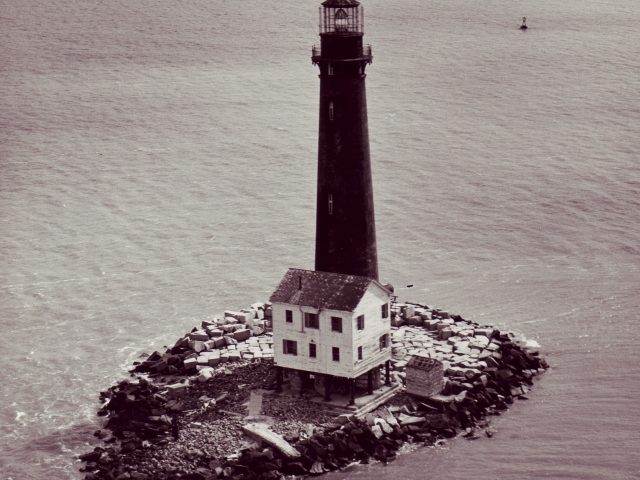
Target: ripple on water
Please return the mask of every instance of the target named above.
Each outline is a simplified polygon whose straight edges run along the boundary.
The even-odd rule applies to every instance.
[[[119,378],[141,351],[158,350],[204,318],[266,298],[287,267],[313,265],[317,84],[303,39],[314,42],[313,10],[285,0],[266,9],[255,2],[157,2],[75,2],[26,0],[12,5],[0,24],[5,35],[2,68],[6,94],[0,96],[0,221],[0,313],[4,326],[0,341],[5,369],[0,370],[0,470],[13,478],[77,478],[72,456],[92,442],[98,392]],[[337,478],[421,478],[425,469],[438,478],[519,478],[524,470],[533,478],[625,478],[638,472],[635,402],[639,381],[624,368],[635,363],[640,208],[637,133],[637,2],[537,2],[526,6],[532,28],[524,35],[516,29],[523,4],[489,0],[477,5],[456,0],[398,3],[373,1],[367,7],[367,37],[378,51],[367,81],[381,277],[397,286],[400,294],[538,338],[555,366],[533,391],[530,401],[499,419],[499,433],[494,439],[406,455],[390,466],[357,468]]]

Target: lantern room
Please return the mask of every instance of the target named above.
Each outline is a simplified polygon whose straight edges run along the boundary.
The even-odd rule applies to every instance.
[[[335,34],[340,35],[363,34],[363,13],[362,8],[357,0],[325,0],[320,8],[320,34]]]

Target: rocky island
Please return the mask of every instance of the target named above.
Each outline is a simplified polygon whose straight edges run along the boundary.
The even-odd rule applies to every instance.
[[[302,388],[296,375],[286,379],[281,392],[277,392],[269,304],[256,304],[239,312],[225,312],[224,318],[203,322],[162,353],[155,352],[133,367],[130,377],[100,394],[104,404],[97,414],[105,417],[104,428],[95,433],[105,443],[80,457],[85,480],[166,479],[278,479],[290,476],[316,475],[353,464],[392,460],[404,445],[436,446],[457,435],[472,439],[495,434],[488,420],[506,409],[516,399],[525,399],[534,378],[548,367],[536,342],[425,305],[413,303],[392,303],[392,378],[399,390],[371,411],[345,412],[347,397],[328,403],[315,390]],[[421,379],[409,370],[408,358],[432,358],[434,367]],[[428,396],[406,393],[434,386],[439,392]]]

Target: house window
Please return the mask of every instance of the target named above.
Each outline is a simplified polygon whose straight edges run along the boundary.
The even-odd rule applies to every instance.
[[[333,102],[329,102],[329,119],[332,121],[334,118],[334,106]]]
[[[328,194],[328,211],[329,215],[332,215],[333,213],[333,196],[330,192],[330,194]]]
[[[331,317],[331,330],[335,332],[342,332],[342,318],[340,317]]]
[[[388,318],[389,314],[389,305],[386,303],[381,306],[381,315],[383,319]]]
[[[288,340],[284,339],[286,340],[283,340],[283,352],[284,354],[297,355],[297,343],[296,341]]]
[[[316,358],[316,344],[312,343],[310,343],[309,346],[309,357],[314,358]]]
[[[358,360],[362,360],[363,358],[363,347],[361,346],[359,346],[357,350],[357,356]]]
[[[357,329],[359,330],[363,330],[364,328],[364,322],[365,320],[364,315],[361,315],[357,317]]]
[[[338,362],[340,361],[340,351],[338,347],[332,347],[332,357],[333,361]]]
[[[388,347],[389,342],[389,338],[388,334],[383,334],[379,339],[379,346],[381,351],[387,347]]]
[[[334,75],[334,68],[333,64],[329,64],[328,67],[328,75],[330,76]]]
[[[306,328],[319,329],[319,325],[318,314],[305,312],[304,315],[304,324]]]
[[[290,310],[286,310],[285,312],[286,322],[288,323],[292,323],[293,321],[293,312]]]

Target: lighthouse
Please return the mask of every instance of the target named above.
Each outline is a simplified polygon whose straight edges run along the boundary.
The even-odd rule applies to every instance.
[[[312,62],[319,67],[320,91],[317,194],[315,266],[316,271],[362,276],[378,280],[377,254],[365,84],[365,69],[372,61],[371,46],[363,44],[363,8],[357,0],[325,0],[319,10],[320,47],[313,46]]]
[[[312,62],[320,68],[320,89],[315,270],[290,268],[270,298],[274,347],[274,357],[279,388],[287,375],[298,372],[303,391],[312,379],[315,390],[324,389],[324,400],[330,400],[331,392],[348,393],[348,408],[365,408],[356,400],[358,391],[366,390],[368,397],[362,402],[379,401],[382,395],[391,395],[400,385],[392,383],[390,375],[391,346],[390,341],[392,288],[378,282],[378,272],[372,182],[369,147],[365,83],[365,69],[372,62],[371,46],[363,44],[363,10],[357,0],[325,0],[320,9],[320,47],[313,46]],[[385,386],[380,385],[383,365]]]

